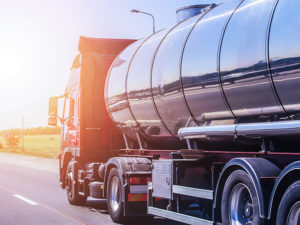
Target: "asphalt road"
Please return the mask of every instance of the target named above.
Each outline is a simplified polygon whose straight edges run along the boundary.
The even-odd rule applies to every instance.
[[[104,200],[88,199],[86,206],[73,206],[68,203],[65,195],[65,191],[60,188],[58,181],[58,160],[24,156],[4,153],[0,153],[0,225],[40,225],[81,224],[91,224],[89,225],[103,224],[107,225],[114,224],[111,220],[108,214],[99,212],[102,209],[106,209],[106,203]],[[158,218],[133,220],[129,224],[137,224],[149,225],[147,224],[169,225],[173,224],[180,225],[180,223],[176,223],[165,219]]]

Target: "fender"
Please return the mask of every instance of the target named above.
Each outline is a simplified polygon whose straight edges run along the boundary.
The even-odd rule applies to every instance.
[[[234,170],[241,169],[248,173],[251,179],[255,186],[257,196],[258,196],[260,218],[266,218],[265,200],[263,192],[263,188],[260,181],[260,178],[265,177],[276,177],[280,174],[281,170],[275,165],[269,161],[265,159],[261,158],[235,158],[228,162],[223,168],[218,180],[215,193],[214,200],[213,204],[216,215],[220,215],[220,210],[221,201],[223,190],[224,185],[228,177]]]
[[[61,186],[63,190],[65,187],[65,180],[64,178],[66,173],[67,167],[70,161],[72,160],[73,156],[71,152],[65,151],[62,153],[61,154],[61,159],[59,160],[60,162],[60,176]]]
[[[150,160],[145,158],[129,157],[113,157],[115,158],[110,158],[108,162],[107,162],[104,180],[104,196],[108,195],[107,194],[107,184],[109,173],[112,168],[117,168],[123,185],[122,192],[122,201],[125,202],[125,191],[126,181],[124,180],[126,172],[127,173],[134,173],[138,174],[145,173],[150,175],[151,173],[151,162]]]
[[[272,191],[269,204],[268,213],[268,219],[271,219],[271,216],[276,212],[277,208],[278,207],[273,207],[274,205],[279,206],[280,201],[286,189],[295,181],[300,179],[300,161],[297,161],[290,164],[282,170],[282,171],[277,179]]]

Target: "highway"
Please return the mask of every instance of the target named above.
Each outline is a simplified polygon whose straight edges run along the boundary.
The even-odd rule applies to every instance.
[[[0,225],[61,225],[77,224],[96,225],[103,224],[107,225],[114,224],[107,213],[101,213],[100,211],[106,210],[106,204],[105,200],[89,199],[85,206],[73,206],[69,204],[65,195],[65,191],[60,188],[58,181],[58,159],[49,159],[4,153],[0,153]],[[173,224],[180,225],[179,223],[159,218],[149,219],[142,219],[132,220],[129,224],[137,225],[142,223],[144,225],[152,224],[165,225]]]

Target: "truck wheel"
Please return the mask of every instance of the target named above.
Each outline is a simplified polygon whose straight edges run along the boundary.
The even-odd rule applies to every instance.
[[[283,196],[279,205],[278,212],[277,211],[276,225],[280,225],[287,224],[285,225],[294,224],[300,224],[300,181],[296,181],[298,182],[295,182],[291,185],[289,187],[285,192]]]
[[[122,183],[117,168],[112,168],[110,171],[108,179],[107,201],[107,207],[112,220],[116,223],[120,223],[124,222],[124,218],[122,200]]]
[[[263,220],[259,217],[259,209],[258,198],[255,190],[255,186],[249,176],[245,171],[241,170],[236,170],[230,175],[226,181],[223,192],[221,205],[222,204],[221,212],[222,216],[222,224],[243,225],[258,225],[263,224]]]
[[[67,170],[65,181],[66,186],[66,190],[67,198],[70,204],[75,205],[83,205],[86,203],[87,197],[88,196],[85,196],[79,195],[78,190],[78,181],[75,181],[74,178],[74,172],[72,168],[72,165],[69,163]]]

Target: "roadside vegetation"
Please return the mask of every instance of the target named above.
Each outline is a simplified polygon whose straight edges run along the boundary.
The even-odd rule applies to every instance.
[[[13,153],[20,154],[36,156],[41,157],[52,158],[56,158],[60,151],[60,128],[38,127],[40,128],[30,128],[26,129],[25,128],[23,132],[19,129],[7,130],[0,132],[0,151],[3,152]],[[24,135],[24,149],[23,145],[22,132]]]

